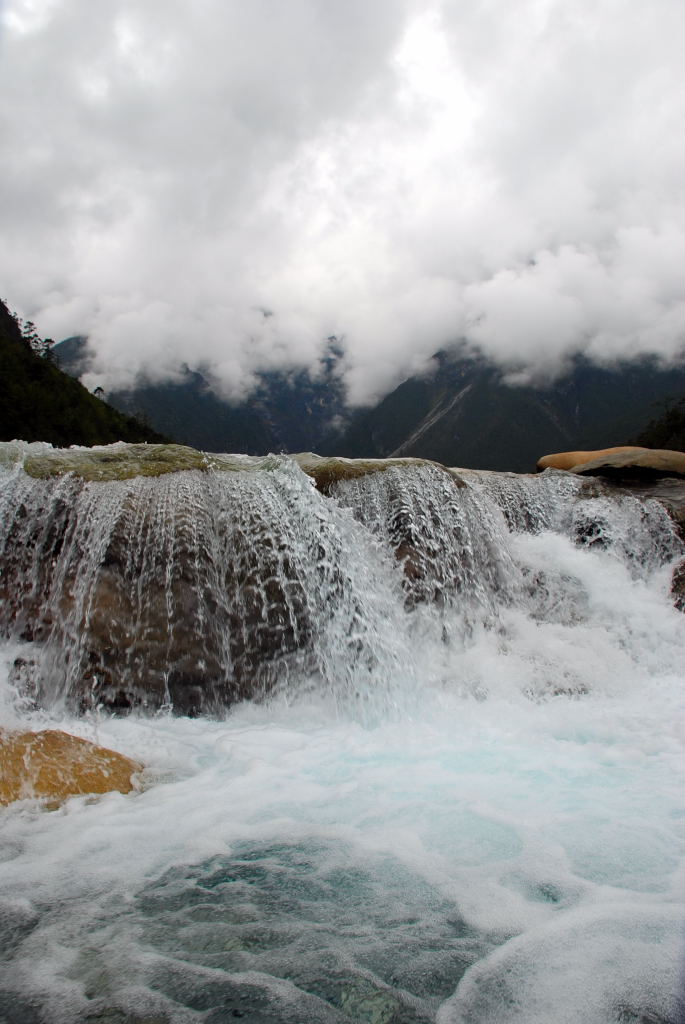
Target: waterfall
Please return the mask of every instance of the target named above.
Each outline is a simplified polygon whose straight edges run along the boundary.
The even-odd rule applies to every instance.
[[[196,470],[96,483],[71,474],[37,481],[17,471],[3,479],[1,553],[5,591],[0,623],[6,634],[32,643],[33,692],[40,703],[115,709],[172,707],[183,713],[217,712],[239,699],[260,697],[276,689],[316,684],[341,694],[367,688],[370,672],[390,677],[407,658],[400,641],[393,579],[383,552],[335,503],[322,497],[296,463],[283,457],[264,469],[251,466],[230,472]]]
[[[17,668],[37,703],[87,709],[171,708],[184,714],[217,713],[239,700],[310,688],[332,692],[341,702],[355,696],[366,700],[416,687],[420,671],[413,660],[419,619],[424,633],[439,631],[443,641],[462,646],[481,629],[502,629],[505,611],[524,602],[531,616],[541,618],[564,591],[559,579],[530,564],[516,538],[552,530],[576,544],[601,547],[626,563],[637,577],[656,571],[676,556],[679,542],[667,513],[657,501],[610,494],[564,473],[535,479],[501,474],[455,473],[433,464],[386,465],[361,475],[330,481],[323,496],[297,462],[286,457],[240,462],[125,479],[89,480],[98,454],[86,450],[87,474],[73,451],[65,474],[56,452],[57,475],[28,476],[18,460],[0,476],[2,591],[0,627],[7,637],[31,644]],[[135,466],[135,445],[124,449]],[[568,615],[582,615],[577,600]],[[49,468],[52,452],[39,455]]]
[[[685,552],[673,518],[659,500],[551,470],[537,477],[451,469],[420,460],[352,461],[297,457],[212,456],[173,447],[119,445],[90,450],[0,444],[0,726],[60,727],[120,751],[145,765],[139,793],[73,799],[53,813],[28,800],[0,812],[0,1020],[9,1024],[219,1024],[239,1017],[254,1024],[647,1024],[675,1024],[681,1019],[685,857],[683,822],[683,615],[674,608],[670,581]]]

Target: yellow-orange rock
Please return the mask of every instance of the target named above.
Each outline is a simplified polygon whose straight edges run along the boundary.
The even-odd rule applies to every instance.
[[[574,451],[550,454],[539,459],[537,463],[537,470],[542,471],[548,468],[568,470],[606,456],[618,453],[634,453],[648,451],[649,449],[632,446],[619,446],[592,451]]]
[[[121,754],[58,730],[48,730],[39,732],[0,732],[0,805],[26,798],[46,798],[52,803],[58,803],[73,795],[100,794],[112,791],[127,793],[133,788],[132,776],[141,770],[142,766]]]

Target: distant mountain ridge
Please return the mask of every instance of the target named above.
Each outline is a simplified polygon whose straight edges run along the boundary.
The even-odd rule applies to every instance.
[[[453,466],[520,472],[532,471],[540,454],[563,450],[593,449],[629,443],[655,415],[655,410],[685,394],[685,367],[662,369],[650,360],[627,363],[613,369],[600,368],[579,357],[568,374],[547,387],[506,385],[501,378],[501,371],[482,360],[453,358],[443,352],[434,357],[430,373],[408,379],[372,409],[358,412],[339,441],[340,452],[353,457],[423,456]]]
[[[257,390],[244,402],[235,404],[222,400],[212,391],[209,376],[185,366],[181,370],[182,380],[173,382],[154,383],[141,379],[135,388],[111,391],[107,395],[108,401],[119,410],[142,417],[156,428],[174,437],[177,441],[205,451],[262,454],[269,451],[290,453],[314,449],[323,436],[332,434],[332,423],[344,412],[344,391],[335,371],[340,352],[331,338],[326,356],[321,361],[319,378],[313,380],[304,370],[290,374],[263,373]],[[86,338],[74,336],[54,346],[53,353],[64,371],[78,377],[88,370],[89,359]]]
[[[530,473],[540,455],[554,451],[599,448],[630,443],[665,406],[685,395],[685,366],[665,370],[647,359],[606,369],[578,357],[567,375],[548,386],[510,386],[502,381],[502,371],[480,358],[465,358],[457,351],[436,353],[425,374],[410,377],[371,409],[346,410],[342,385],[336,370],[341,353],[333,340],[315,380],[304,371],[291,374],[264,373],[257,391],[242,404],[232,405],[213,394],[207,377],[186,367],[181,382],[156,384],[143,381],[135,388],[108,394],[108,400],[121,411],[143,415],[151,425],[184,443],[203,450],[260,454],[269,451],[294,452],[312,450],[320,454],[365,457],[415,456],[433,459],[445,465]],[[66,371],[78,375],[87,368],[86,339],[73,338],[54,346],[55,356]]]
[[[664,449],[668,450],[685,451],[685,396],[676,402],[669,405],[661,415],[653,419],[636,439],[636,443],[647,447]]]

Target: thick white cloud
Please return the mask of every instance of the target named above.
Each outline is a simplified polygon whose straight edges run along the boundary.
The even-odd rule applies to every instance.
[[[49,336],[88,332],[100,358],[94,383],[126,383],[141,367],[154,377],[173,376],[181,362],[210,367],[223,393],[238,397],[250,387],[258,369],[315,365],[329,334],[345,339],[344,374],[353,401],[379,396],[448,341],[465,337],[516,376],[555,374],[575,350],[604,362],[649,351],[666,361],[681,357],[685,340],[685,202],[683,195],[685,96],[681,67],[685,12],[681,1],[553,0],[489,0],[469,5],[437,0],[288,0],[11,0],[5,0],[0,45],[0,211],[3,241],[0,264],[3,297]]]

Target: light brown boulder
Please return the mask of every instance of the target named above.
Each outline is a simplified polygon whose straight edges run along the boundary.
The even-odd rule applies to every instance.
[[[649,451],[649,449],[631,446],[620,446],[592,451],[571,451],[546,455],[537,461],[537,472],[549,468],[569,471],[580,465],[617,453],[632,453]]]
[[[58,804],[72,795],[101,794],[112,791],[127,793],[133,788],[132,776],[143,769],[141,765],[119,753],[58,730],[47,730],[39,732],[0,732],[0,805],[27,798],[47,798],[50,804]]]
[[[653,477],[658,476],[685,477],[685,453],[677,451],[654,449],[637,449],[632,452],[628,451],[603,454],[593,460],[572,467],[572,472],[580,474],[620,477]]]

